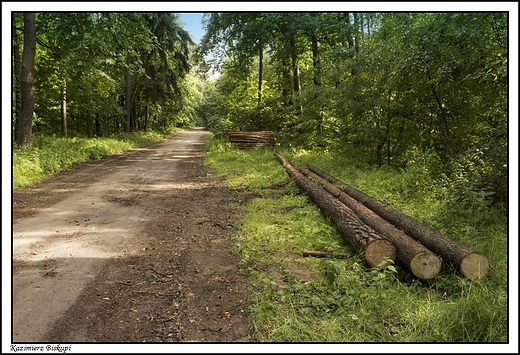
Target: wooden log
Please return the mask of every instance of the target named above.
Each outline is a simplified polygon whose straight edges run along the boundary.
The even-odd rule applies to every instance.
[[[229,131],[227,132],[231,135],[244,135],[242,134],[253,136],[271,136],[273,135],[273,131],[242,131],[238,130],[240,131]]]
[[[381,202],[376,200],[362,192],[333,177],[313,166],[309,165],[308,169],[317,174],[336,186],[391,223],[402,230],[410,236],[438,255],[446,262],[451,264],[455,267],[466,277],[472,280],[478,280],[486,276],[489,270],[489,263],[487,258],[481,253],[469,247],[462,244],[391,207]]]
[[[396,261],[396,248],[391,242],[384,238],[360,220],[354,213],[354,212],[312,181],[308,179],[291,165],[289,161],[279,154],[275,154],[276,157],[286,170],[289,176],[293,179],[300,189],[304,190],[323,212],[331,218],[346,241],[351,246],[355,252],[360,252],[364,251],[366,263],[371,267],[385,267],[389,265],[384,261],[388,259]]]
[[[274,133],[271,131],[228,131],[229,140],[232,145],[240,149],[247,149],[261,147],[266,145],[271,146],[275,144]]]
[[[412,274],[421,279],[431,279],[437,275],[441,269],[441,261],[438,256],[396,227],[332,184],[318,175],[304,168],[297,169],[306,176],[315,180],[322,185],[325,190],[334,196],[352,210],[365,223],[377,232],[391,241],[397,248],[397,258]]]
[[[303,250],[302,255],[305,256],[319,257],[326,258],[347,258],[352,256],[351,254],[338,252],[320,251],[307,250]]]

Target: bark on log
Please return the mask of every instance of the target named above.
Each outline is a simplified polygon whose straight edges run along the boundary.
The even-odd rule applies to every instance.
[[[402,230],[441,257],[444,261],[453,265],[466,277],[472,280],[477,280],[485,277],[489,270],[489,263],[486,257],[481,253],[456,241],[391,207],[381,202],[376,200],[362,192],[333,177],[315,167],[308,165],[309,169],[338,187],[342,190],[391,223]]]
[[[274,137],[274,133],[271,131],[228,131],[229,140],[232,145],[240,149],[246,149],[260,147],[268,145],[272,146],[275,142]]]
[[[388,239],[397,247],[397,257],[402,264],[417,277],[423,279],[430,279],[436,276],[441,270],[441,261],[438,256],[396,227],[332,184],[318,175],[304,168],[297,169],[306,176],[317,181],[327,191],[352,210],[363,222]]]
[[[396,247],[391,242],[384,238],[368,226],[363,223],[349,208],[336,199],[323,189],[313,182],[308,179],[289,163],[289,161],[279,154],[274,154],[278,160],[286,170],[289,176],[293,179],[300,189],[304,190],[325,214],[327,214],[334,222],[346,241],[353,249],[356,252],[364,251],[366,263],[371,267],[384,267],[389,266],[383,262],[387,259],[396,260]]]
[[[302,255],[305,256],[319,257],[330,258],[347,258],[353,256],[350,254],[337,252],[319,251],[307,250],[303,250]]]

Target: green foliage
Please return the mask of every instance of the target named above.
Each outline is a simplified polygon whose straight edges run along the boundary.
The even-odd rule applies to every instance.
[[[472,147],[456,159],[451,160],[449,168],[451,172],[450,177],[454,183],[452,194],[454,201],[468,205],[475,198],[481,199],[483,203],[489,205],[497,201],[505,201],[507,198],[507,167],[505,157],[501,157],[494,161],[490,159],[492,155],[485,147]],[[501,155],[507,150],[505,148]]]
[[[421,163],[420,169],[427,169],[433,174],[467,180],[452,194],[465,195],[469,191],[479,191],[492,197],[493,202],[505,203],[507,195],[507,13],[464,13],[302,13],[297,15],[276,13],[226,14],[212,14],[208,17],[207,32],[201,49],[203,53],[213,52],[220,57],[222,73],[210,98],[213,110],[210,128],[220,132],[231,129],[269,129],[277,132],[277,140],[281,145],[299,148],[354,152],[366,163],[412,169],[407,159],[415,159],[410,154],[424,154],[437,160]],[[258,102],[259,49],[262,43],[264,51],[262,71],[264,93],[262,101]],[[416,176],[420,181],[422,173],[416,169]],[[480,157],[473,154],[480,149]]]
[[[180,25],[177,15],[169,13],[74,13],[70,12],[62,13],[45,12],[36,14],[38,41],[34,72],[36,97],[33,130],[37,135],[62,134],[62,101],[66,103],[67,136],[106,136],[123,131],[125,124],[125,101],[131,101],[131,131],[144,130],[169,130],[171,126],[188,127],[200,122],[196,108],[201,98],[195,98],[198,94],[191,91],[193,82],[184,80],[192,65],[193,43],[188,34]],[[128,72],[131,76],[131,97],[125,98],[125,76]],[[13,77],[13,88],[19,87],[19,75]],[[16,32],[19,50],[23,36]],[[19,108],[13,114],[13,126],[15,126]],[[16,28],[20,28],[20,18],[15,16]],[[131,55],[131,63],[126,63],[127,54]],[[15,54],[13,60],[19,60]]]
[[[241,196],[240,213],[243,219],[237,239],[236,253],[242,256],[246,266],[244,271],[250,278],[255,295],[248,309],[255,337],[259,342],[351,342],[376,343],[385,342],[504,343],[508,341],[507,286],[507,217],[505,211],[485,205],[480,208],[491,216],[485,221],[477,221],[482,216],[468,212],[462,213],[450,201],[450,192],[454,182],[430,169],[441,163],[434,150],[409,149],[400,168],[375,168],[354,155],[290,148],[277,151],[296,165],[313,164],[379,200],[384,201],[468,246],[483,252],[488,257],[491,267],[488,277],[479,282],[471,282],[447,264],[436,278],[427,281],[416,279],[399,264],[392,265],[385,270],[369,269],[364,264],[362,255],[357,254],[345,259],[302,258],[300,253],[304,249],[352,252],[336,229],[306,195],[299,190],[273,156],[274,149],[237,150],[224,140],[212,138],[206,162]]]

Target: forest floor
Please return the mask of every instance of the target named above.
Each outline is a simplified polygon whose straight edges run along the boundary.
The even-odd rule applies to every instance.
[[[235,206],[242,198],[219,181],[203,163],[209,135],[203,128],[181,132],[167,141],[82,165],[34,186],[13,192],[12,343],[37,342],[52,343],[169,342],[251,342],[251,336],[246,311],[249,279],[241,273],[242,262],[240,257],[233,254],[239,214]]]

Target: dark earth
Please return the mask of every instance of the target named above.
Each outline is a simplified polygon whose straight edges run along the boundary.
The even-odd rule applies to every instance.
[[[232,191],[203,164],[209,132],[200,128],[187,131],[182,131],[170,140],[79,166],[39,184],[13,192],[13,296],[12,343],[35,343],[186,342],[252,342],[246,313],[249,281],[242,271],[243,265],[240,257],[234,254],[240,212],[235,206],[243,201],[239,194]]]

